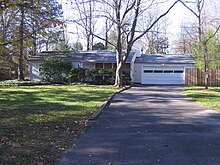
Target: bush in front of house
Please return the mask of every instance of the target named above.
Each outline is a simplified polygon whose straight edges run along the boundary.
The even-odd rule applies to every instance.
[[[100,85],[101,84],[114,84],[115,72],[113,69],[103,70],[91,70],[83,68],[72,68],[69,74],[68,75],[69,80],[71,83],[75,82],[88,83]]]
[[[87,80],[90,75],[88,74],[90,74],[88,69],[84,68],[72,68],[68,74],[68,75],[69,82],[86,82],[86,78]]]
[[[41,74],[44,81],[52,83],[87,83],[99,85],[107,85],[114,84],[115,78],[115,70],[113,69],[108,69],[92,70],[84,68],[72,68],[71,64],[69,61],[65,61],[60,59],[55,59],[49,58],[45,60],[40,64],[40,74]],[[127,85],[130,84],[130,75],[127,73],[123,73],[123,84]]]
[[[130,85],[131,81],[131,78],[129,73],[124,72],[122,73],[123,77],[123,84],[126,85]]]
[[[110,85],[114,84],[115,74],[115,70],[111,69],[105,69],[103,70],[97,70],[97,75],[94,77],[95,81],[94,80],[93,84],[104,85]]]
[[[126,85],[130,85],[131,84],[131,80],[130,76],[127,76],[123,77],[123,84]]]
[[[52,83],[64,83],[68,82],[68,78],[67,76],[71,69],[72,69],[71,62],[59,59],[55,59],[50,58],[46,59],[40,64],[40,74],[41,74],[44,81]]]

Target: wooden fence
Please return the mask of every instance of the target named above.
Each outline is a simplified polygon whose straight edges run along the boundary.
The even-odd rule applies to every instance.
[[[204,70],[200,69],[192,68],[187,68],[185,74],[185,84],[189,86],[204,85],[205,83],[205,75]],[[214,69],[209,69],[209,73],[208,82],[209,86],[220,86],[220,70]]]

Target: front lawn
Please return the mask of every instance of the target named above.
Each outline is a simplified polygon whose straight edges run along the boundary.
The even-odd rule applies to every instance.
[[[194,100],[211,109],[212,109],[216,110],[220,112],[220,87],[209,87],[209,89],[207,90],[204,89],[204,87],[186,87],[184,92],[190,97]]]
[[[118,89],[108,86],[97,86],[75,85],[72,86],[68,85],[43,85],[39,86],[24,86],[0,87],[0,114],[1,118],[0,125],[0,164],[46,164],[54,164],[64,151],[73,145],[73,140],[83,129],[87,119],[102,103],[110,94],[118,90]]]

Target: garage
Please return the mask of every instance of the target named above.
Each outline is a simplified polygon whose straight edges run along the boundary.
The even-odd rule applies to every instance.
[[[184,67],[177,67],[172,66],[162,67],[155,67],[143,66],[142,73],[142,79],[141,84],[185,84],[185,80]]]
[[[133,81],[134,83],[147,84],[163,84],[167,85],[178,84],[185,84],[185,69],[194,67],[195,62],[194,61],[193,57],[191,55],[183,54],[141,54],[141,56],[137,57],[134,64],[134,70]]]

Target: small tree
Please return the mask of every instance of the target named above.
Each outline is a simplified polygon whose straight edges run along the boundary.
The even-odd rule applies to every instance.
[[[205,85],[205,89],[208,89],[208,82],[209,76],[208,72],[209,66],[209,58],[208,45],[211,39],[215,37],[220,29],[220,25],[219,22],[220,20],[217,13],[217,19],[216,17],[214,18],[208,17],[209,21],[205,20],[205,14],[204,10],[205,4],[206,6],[205,0],[201,0],[191,1],[192,2],[194,3],[196,9],[194,10],[186,4],[187,3],[182,0],[178,0],[192,13],[193,13],[197,20],[198,38],[198,45],[200,46],[200,50],[202,50],[204,62]],[[214,32],[210,35],[207,36],[207,31],[209,28],[213,29]],[[187,1],[188,4],[190,1]]]
[[[76,50],[83,50],[83,46],[81,42],[77,42],[73,44],[73,48]]]
[[[48,82],[55,83],[62,83],[67,82],[68,78],[67,79],[67,74],[69,73],[72,67],[70,62],[69,61],[65,61],[60,59],[55,59],[49,58],[45,60],[40,64],[40,73],[43,77],[43,80]]]
[[[219,55],[220,57],[219,46],[219,40],[217,36],[212,37],[214,32],[210,29],[209,31],[206,31],[205,36],[207,40],[206,46],[207,44],[206,49],[208,56],[207,62],[209,67],[215,69],[220,68],[220,62]],[[197,43],[197,42],[193,44],[192,48],[192,52],[195,58],[196,62],[196,67],[201,68],[203,68],[205,63],[203,55],[204,55],[203,43],[201,42]],[[211,37],[211,38],[208,37],[212,36]]]
[[[95,44],[94,44],[92,49],[95,50],[105,50],[105,45],[103,43],[99,42]]]
[[[71,47],[67,42],[61,41],[59,44],[58,43],[54,49],[55,50],[71,50],[72,48]]]

